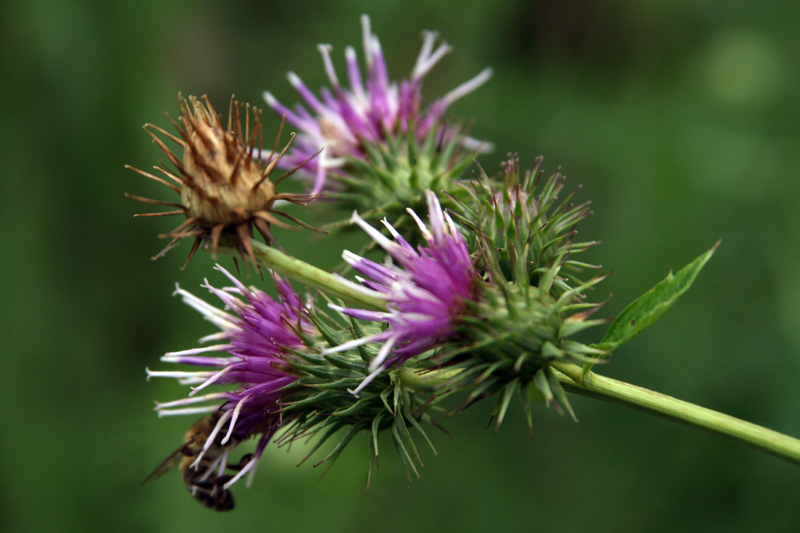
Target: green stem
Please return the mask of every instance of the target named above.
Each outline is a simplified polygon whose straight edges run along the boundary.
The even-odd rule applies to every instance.
[[[585,371],[582,367],[570,363],[554,362],[553,367],[559,380],[567,391],[593,398],[620,404],[713,432],[734,439],[791,462],[800,463],[800,440],[724,414],[647,389]],[[339,276],[334,275],[258,242],[252,241],[255,254],[260,264],[286,276],[354,304],[377,310],[385,309],[385,302],[360,286]],[[426,388],[439,383],[446,382],[453,377],[452,371],[445,368],[420,375],[412,372],[401,372],[401,378],[406,385],[415,388]],[[225,249],[229,253],[237,253],[232,249]]]
[[[584,372],[583,368],[569,363],[554,363],[553,367],[558,371],[557,376],[567,391],[598,399],[620,404],[664,417],[678,422],[697,427],[731,438],[791,462],[800,463],[800,440],[730,416],[650,390],[589,372]]]
[[[385,301],[379,297],[377,292],[371,291],[358,284],[290,256],[272,247],[267,246],[251,238],[254,254],[259,264],[270,269],[283,276],[291,278],[310,287],[316,288],[331,296],[339,298],[349,303],[372,309],[382,310],[386,308]],[[233,255],[239,255],[235,249],[219,247],[219,251]]]

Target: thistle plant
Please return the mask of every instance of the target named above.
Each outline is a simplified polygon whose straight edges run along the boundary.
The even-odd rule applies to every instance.
[[[590,213],[588,202],[577,203],[559,172],[546,177],[539,157],[526,172],[513,154],[495,176],[475,162],[471,176],[461,174],[476,153],[473,143],[445,119],[444,110],[457,97],[485,81],[484,73],[424,109],[421,105],[420,80],[449,49],[446,44],[434,49],[434,35],[428,33],[411,79],[391,85],[378,41],[363,18],[368,83],[364,87],[352,48],[346,51],[350,90],[339,85],[327,46],[320,47],[332,87],[318,99],[292,74],[290,79],[313,113],[300,106],[293,112],[267,95],[268,104],[301,131],[294,146],[265,156],[258,147],[262,126],[256,113],[252,127],[241,125],[242,106],[233,104],[226,128],[207,100],[182,101],[183,125],[177,138],[154,126],[147,127],[178,173],[156,167],[167,179],[137,170],[181,194],[181,204],[134,198],[177,208],[160,214],[183,214],[187,219],[170,234],[170,248],[184,237],[194,237],[193,250],[242,257],[271,273],[278,294],[274,298],[217,265],[232,285],[224,288],[203,285],[222,306],[218,307],[179,287],[175,292],[219,330],[199,339],[202,346],[165,354],[162,361],[182,366],[177,370],[147,370],[148,377],[168,377],[193,388],[183,398],[155,405],[159,415],[205,415],[187,432],[183,444],[154,474],[179,462],[186,487],[202,504],[220,511],[234,507],[230,488],[246,475],[251,476],[270,443],[277,447],[308,438],[313,444],[307,457],[319,456],[315,464],[332,463],[360,431],[370,434],[368,481],[379,454],[379,435],[389,433],[411,480],[422,465],[421,441],[434,448],[427,430],[485,398],[495,402],[491,421],[497,430],[514,404],[520,404],[533,434],[533,411],[540,405],[549,405],[577,420],[568,396],[573,393],[619,403],[719,433],[791,461],[800,462],[799,440],[709,410],[594,373],[595,364],[608,362],[614,351],[652,324],[689,289],[719,243],[636,299],[616,318],[602,316],[603,297],[595,297],[605,276],[599,266],[580,261],[580,254],[598,243],[576,238]],[[317,209],[333,202],[356,210],[349,221],[386,254],[382,261],[344,250],[342,258],[355,273],[354,280],[319,269],[277,249],[268,225],[278,223],[277,215],[300,221],[273,208],[281,200]],[[277,194],[268,176],[281,165],[313,179],[309,195]],[[256,440],[254,451],[229,464],[237,446],[251,438]],[[166,147],[161,135],[183,148],[183,160]],[[252,226],[262,231],[265,243],[252,238]],[[297,294],[287,278],[306,288]],[[324,456],[321,450],[328,441],[334,444]]]

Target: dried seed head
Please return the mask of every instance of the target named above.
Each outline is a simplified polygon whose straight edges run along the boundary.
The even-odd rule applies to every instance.
[[[206,96],[200,99],[190,96],[188,101],[179,96],[181,115],[179,124],[167,117],[177,130],[179,138],[152,124],[146,124],[145,128],[178,172],[173,172],[159,165],[153,167],[167,179],[127,166],[141,175],[163,184],[180,194],[181,203],[167,202],[130,195],[128,197],[147,203],[175,207],[171,211],[139,214],[135,216],[155,216],[184,215],[187,219],[169,233],[159,237],[172,239],[153,259],[160,257],[184,238],[193,237],[194,243],[187,259],[187,265],[202,242],[210,242],[212,255],[216,254],[222,235],[230,235],[241,257],[247,257],[258,268],[250,241],[255,226],[268,244],[275,242],[270,229],[271,224],[290,229],[297,229],[275,217],[279,215],[310,229],[314,229],[285,212],[274,209],[275,201],[282,200],[301,205],[316,198],[316,195],[276,193],[276,184],[304,165],[307,161],[287,173],[274,183],[270,179],[270,175],[292,142],[294,134],[281,152],[277,153],[280,131],[274,147],[267,157],[262,157],[261,150],[263,135],[259,109],[231,99],[227,127],[223,123]],[[162,136],[182,148],[182,158],[168,147]]]

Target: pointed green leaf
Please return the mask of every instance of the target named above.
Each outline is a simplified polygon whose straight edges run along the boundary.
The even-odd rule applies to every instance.
[[[720,242],[719,240],[713,247],[680,270],[677,274],[669,273],[665,279],[660,282],[625,308],[616,318],[609,327],[604,337],[597,347],[603,350],[612,351],[623,345],[636,335],[658,320],[692,284],[698,274],[713,254]]]

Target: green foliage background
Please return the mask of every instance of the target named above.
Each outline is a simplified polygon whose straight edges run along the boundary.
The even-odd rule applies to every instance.
[[[428,98],[437,97],[490,64],[496,71],[490,83],[452,108],[452,117],[473,117],[472,135],[493,141],[498,149],[481,163],[493,171],[508,151],[518,151],[527,166],[541,153],[548,171],[560,165],[596,213],[580,226],[582,238],[603,240],[586,258],[614,272],[597,290],[597,300],[615,295],[602,312],[611,317],[642,292],[722,238],[723,243],[690,292],[655,326],[617,352],[601,372],[800,437],[800,200],[799,2],[785,1],[469,1],[174,1],[6,0],[0,8],[0,119],[2,264],[2,369],[0,373],[0,528],[4,531],[214,531],[229,530],[380,531],[592,530],[601,531],[797,531],[800,520],[796,499],[800,467],[755,452],[742,445],[609,404],[573,398],[579,425],[543,407],[537,412],[532,440],[517,410],[497,434],[486,429],[491,401],[444,422],[453,436],[433,435],[439,454],[426,453],[422,479],[410,488],[387,439],[370,495],[364,495],[367,441],[354,442],[322,482],[311,465],[295,467],[305,450],[268,450],[251,488],[236,486],[237,511],[213,515],[188,497],[176,474],[141,487],[141,480],[176,446],[192,418],[156,420],[151,401],[174,399],[185,392],[169,381],[145,382],[144,366],[159,367],[162,352],[191,347],[213,328],[170,294],[176,281],[194,291],[204,277],[223,283],[205,255],[180,272],[189,245],[183,245],[155,264],[148,259],[163,243],[154,236],[174,226],[173,220],[132,220],[139,207],[122,192],[166,198],[170,192],[122,168],[125,163],[147,169],[160,155],[140,126],[149,121],[164,125],[163,111],[177,116],[176,93],[204,94],[223,110],[231,93],[259,105],[265,88],[287,104],[298,100],[283,74],[293,69],[314,89],[326,83],[315,44],[330,42],[340,69],[345,44],[361,45],[359,14],[368,12],[396,79],[411,71],[423,29],[437,29],[456,49],[425,82]],[[311,240],[307,232],[284,239],[289,250],[328,267],[350,240]],[[268,132],[277,130],[277,120],[266,112]]]

